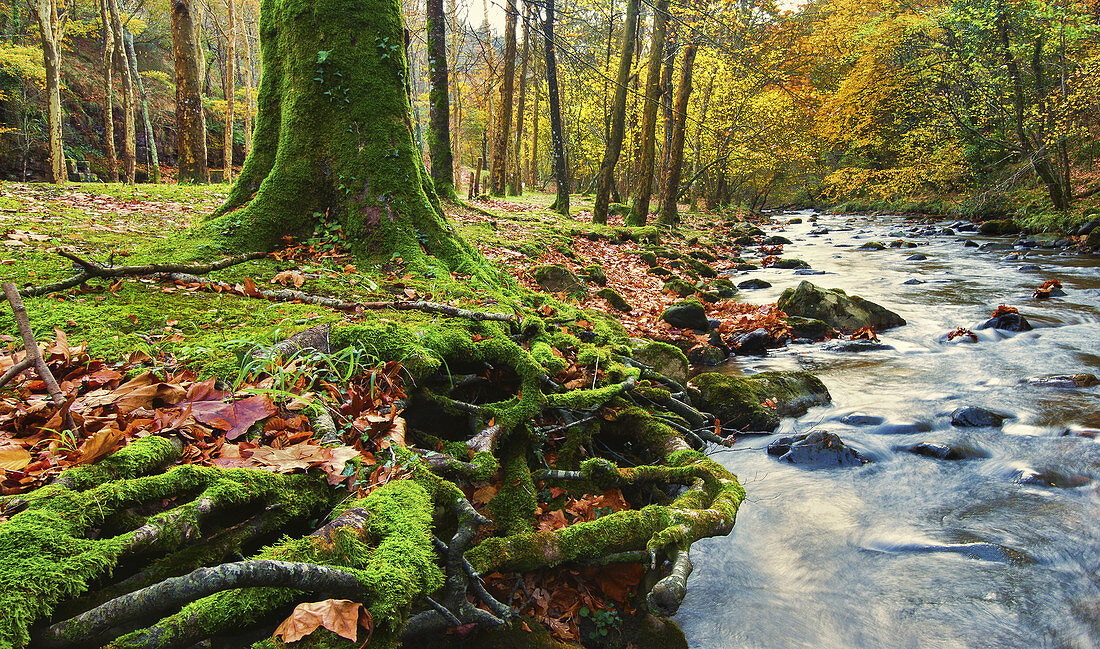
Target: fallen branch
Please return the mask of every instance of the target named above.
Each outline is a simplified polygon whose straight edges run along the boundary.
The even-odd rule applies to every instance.
[[[673,563],[671,574],[657,582],[647,596],[647,601],[651,612],[668,617],[676,613],[686,594],[686,582],[692,571],[693,567],[688,550],[677,550],[672,553]]]
[[[32,362],[39,377],[45,384],[55,406],[61,407],[66,400],[55,378],[47,366],[38,348],[29,319],[18,290],[13,282],[3,282],[2,289],[13,309],[14,317],[22,338],[28,359]],[[70,415],[67,422],[71,430],[73,427]],[[9,379],[6,372],[4,377]]]

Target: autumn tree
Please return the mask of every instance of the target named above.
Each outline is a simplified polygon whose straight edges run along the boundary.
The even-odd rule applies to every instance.
[[[118,0],[105,0],[109,11],[113,46],[114,65],[119,69],[123,92],[122,99],[124,129],[123,156],[126,183],[135,184],[136,148],[135,100],[134,83],[129,62],[129,54],[125,45],[122,23]]]
[[[698,50],[697,38],[685,34],[687,41],[681,65],[681,75],[672,117],[671,132],[668,148],[668,164],[665,181],[665,192],[659,212],[659,222],[668,225],[678,224],[677,206],[680,193],[680,182],[682,173],[685,138],[695,58]]]
[[[113,103],[114,91],[113,87],[114,49],[115,44],[111,26],[110,12],[108,6],[109,0],[100,0],[99,6],[102,29],[102,36],[104,43],[103,57],[104,93],[103,117],[104,125],[104,142],[106,149],[106,155],[109,181],[116,184],[119,179],[117,154],[114,130]]]
[[[176,106],[176,130],[178,157],[178,177],[180,182],[191,183],[209,183],[207,160],[206,131],[201,95],[201,75],[196,32],[191,0],[172,0],[171,18],[173,49],[175,60]]]
[[[657,112],[661,97],[661,67],[669,5],[668,0],[657,0],[654,10],[645,91],[645,101],[641,129],[641,149],[637,156],[639,163],[631,211],[627,220],[628,225],[638,226],[645,225],[648,217],[654,170],[655,144],[654,140]]]
[[[546,0],[542,24],[551,131],[551,140],[556,188],[556,197],[551,208],[564,215],[569,215],[569,185],[565,154],[559,95],[554,28],[555,18],[554,9],[555,5],[554,0]]]
[[[57,0],[27,0],[28,6],[36,21],[41,39],[48,109],[47,114],[47,130],[50,158],[48,177],[51,182],[63,185],[67,180],[64,158],[64,147],[62,125],[63,118],[60,95],[61,83],[61,44],[69,13],[67,9],[59,9]]]
[[[525,8],[523,23],[523,37],[521,51],[521,66],[519,76],[519,88],[517,98],[515,133],[515,140],[511,181],[509,189],[509,195],[521,195],[523,190],[523,167],[524,163],[522,153],[524,118],[525,103],[527,86],[530,22],[530,11]]]
[[[452,200],[456,198],[450,129],[451,118],[449,96],[446,25],[443,9],[443,0],[427,0],[426,11],[427,50],[430,86],[429,93],[429,118],[428,147],[431,164],[431,175],[435,190],[441,198]]]
[[[593,223],[606,223],[608,205],[615,179],[615,168],[621,153],[625,130],[626,97],[634,53],[638,22],[639,8],[639,0],[627,0],[625,23],[620,51],[620,59],[615,82],[615,91],[611,111],[611,122],[608,140],[600,166],[593,211]]]
[[[494,130],[494,139],[490,180],[490,193],[495,196],[505,196],[507,179],[508,154],[510,139],[515,72],[517,11],[515,6],[510,0],[505,7],[506,22],[504,34],[505,42],[503,66],[501,74],[500,97]]]
[[[223,178],[225,182],[231,182],[233,173],[233,141],[236,85],[235,76],[237,30],[235,12],[235,0],[226,0],[227,12],[227,24],[225,36],[226,44],[226,55],[224,89],[226,104],[225,126],[223,136]]]

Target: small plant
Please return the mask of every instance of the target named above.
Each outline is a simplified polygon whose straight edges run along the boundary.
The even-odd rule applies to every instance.
[[[610,632],[618,627],[622,623],[622,619],[617,610],[613,609],[601,610],[591,610],[587,606],[583,606],[579,611],[580,615],[593,623],[594,629],[587,634],[590,640],[607,637]]]

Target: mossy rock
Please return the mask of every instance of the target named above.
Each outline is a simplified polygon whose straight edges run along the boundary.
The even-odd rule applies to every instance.
[[[734,244],[744,246],[751,246],[756,245],[756,241],[755,237],[747,235],[743,235],[734,239]]]
[[[717,373],[703,373],[694,377],[691,382],[701,392],[697,405],[700,409],[715,415],[726,431],[750,430],[755,431],[771,431],[777,427],[781,417],[804,415],[810,407],[831,403],[831,397],[825,385],[816,377],[808,372],[798,371],[774,371],[756,374],[746,377],[735,377]],[[776,404],[774,410],[762,404],[769,399]]]
[[[675,327],[685,329],[693,329],[707,331],[711,328],[703,306],[700,302],[693,300],[685,300],[668,307],[662,314],[660,319]]]
[[[789,239],[779,235],[774,235],[767,238],[762,241],[762,245],[785,245],[794,243]]]
[[[716,262],[718,257],[704,250],[700,249],[696,249],[689,252],[689,256],[702,261],[707,262]]]
[[[716,366],[725,362],[728,358],[728,351],[724,351],[718,347],[706,344],[694,346],[688,353],[688,358],[691,363],[698,366]]]
[[[633,355],[636,360],[652,368],[658,373],[681,383],[686,382],[688,377],[689,363],[686,354],[680,349],[672,345],[654,341],[634,351]]]
[[[640,251],[638,255],[640,259],[651,267],[656,267],[658,262],[657,261],[657,256],[654,252],[648,251]]]
[[[587,295],[587,290],[582,282],[572,271],[559,265],[543,265],[534,267],[530,272],[535,281],[543,290],[554,293],[560,292],[572,295]]]
[[[587,281],[595,284],[599,286],[606,286],[607,282],[607,277],[603,268],[598,264],[592,264],[584,267],[584,277]]]
[[[787,224],[799,224],[803,223],[803,219],[799,217],[788,219]]]
[[[906,321],[899,315],[877,304],[856,296],[848,296],[842,289],[825,289],[803,280],[796,288],[785,290],[778,300],[778,307],[789,315],[820,320],[838,330],[850,332],[866,327],[871,327],[879,331],[899,326],[905,325]]]
[[[672,275],[671,270],[663,267],[653,267],[647,270],[647,274],[664,277],[668,277]]]
[[[713,291],[717,293],[720,299],[730,299],[736,296],[738,292],[737,288],[729,278],[724,277],[720,277],[712,280],[704,285],[704,290]]]
[[[829,326],[826,322],[816,319],[793,316],[788,316],[786,322],[794,338],[804,338],[817,341],[824,340],[827,336],[833,332],[833,327]]]
[[[656,245],[660,243],[660,236],[656,227],[652,226],[646,226],[644,227],[634,228],[630,231],[628,236],[629,240],[633,241],[640,244],[645,243]]]
[[[772,266],[773,268],[780,269],[807,269],[811,266],[806,262],[799,259],[778,259]]]
[[[741,262],[734,265],[734,270],[739,271],[746,271],[759,270],[760,266],[746,262]]]
[[[864,243],[858,247],[859,250],[870,251],[879,251],[883,250],[887,247],[880,242],[874,241],[870,241]]]
[[[663,285],[662,290],[671,292],[683,297],[687,297],[694,294],[696,290],[694,286],[681,278],[672,275]]]
[[[1086,244],[1090,249],[1100,250],[1100,226],[1092,230],[1087,237]]]
[[[738,236],[744,236],[753,237],[762,236],[765,234],[763,230],[756,226],[745,224],[735,229],[731,230],[731,235]]]
[[[632,311],[631,305],[614,290],[608,287],[600,289],[596,295],[604,299],[615,309],[622,312],[628,313]]]
[[[1020,227],[1015,221],[1008,219],[1003,220],[992,220],[983,222],[979,227],[979,233],[992,236],[1016,234],[1022,232]]]
[[[686,256],[682,259],[689,267],[701,276],[709,278],[717,277],[717,272],[709,265],[690,256]]]
[[[624,216],[630,212],[630,206],[622,203],[612,203],[608,205],[607,211],[608,215],[613,215]]]

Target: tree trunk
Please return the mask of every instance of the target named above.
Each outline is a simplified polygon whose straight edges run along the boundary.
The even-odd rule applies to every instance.
[[[618,69],[616,79],[616,84],[611,116],[611,127],[606,149],[598,172],[597,189],[593,212],[593,223],[606,223],[608,203],[615,180],[615,168],[621,153],[625,130],[625,111],[627,90],[634,53],[640,0],[627,0],[626,20]]]
[[[521,59],[521,68],[519,78],[520,83],[517,101],[516,116],[516,131],[513,164],[513,174],[509,194],[515,196],[521,195],[523,191],[523,158],[522,154],[523,134],[525,100],[527,83],[529,44],[530,11],[526,6],[523,24],[523,37]]]
[[[490,193],[495,196],[504,196],[506,192],[508,151],[510,141],[516,53],[516,32],[517,12],[512,2],[506,2],[505,7],[506,18],[505,33],[505,48],[500,93],[500,99],[494,132],[494,143],[490,176]]]
[[[682,172],[688,102],[692,88],[693,67],[697,49],[695,38],[691,38],[685,47],[681,73],[681,83],[677,94],[673,118],[671,142],[669,148],[669,161],[664,202],[659,215],[659,222],[668,225],[674,225],[679,222],[677,207],[680,192],[679,188]]]
[[[673,95],[673,82],[675,61],[680,49],[680,35],[674,32],[666,35],[666,39],[661,84],[662,89],[661,93],[662,123],[663,143],[661,149],[661,159],[659,171],[656,175],[657,184],[658,214],[662,211],[667,197],[671,146],[672,142],[674,118]]]
[[[51,182],[58,184],[67,183],[67,177],[64,159],[61,104],[60,95],[60,67],[61,43],[64,33],[67,11],[59,14],[56,0],[28,0],[28,5],[37,22],[42,42],[43,59],[46,76],[46,90],[48,105],[47,128],[50,156],[50,165],[47,176]]]
[[[197,37],[191,9],[191,0],[172,0],[172,32],[175,60],[177,145],[178,151],[178,180],[182,183],[209,183],[204,119],[200,88],[200,72],[196,41]]]
[[[147,95],[137,67],[136,54],[133,42],[133,35],[128,30],[124,30],[123,35],[128,57],[131,74],[135,81],[141,102],[142,110],[143,126],[149,155],[148,162],[150,169],[150,181],[154,184],[159,184],[161,178],[160,173],[159,158],[156,146],[155,135],[152,126]]]
[[[253,102],[252,98],[254,85],[253,70],[254,60],[249,28],[247,23],[243,33],[246,52],[246,63],[244,71],[245,79],[245,101],[243,111],[244,149],[245,158],[251,152],[253,132]]]
[[[341,0],[314,0],[305,11],[297,0],[265,0],[261,14],[260,41],[263,66],[254,147],[225,203],[208,222],[209,230],[224,232],[232,246],[243,249],[271,249],[285,236],[309,236],[317,225],[339,225],[348,248],[362,258],[383,258],[390,264],[397,256],[408,270],[451,270],[470,263],[477,253],[449,229],[415,143],[408,91],[409,70],[404,49],[405,36],[400,0],[363,0],[352,4]]]
[[[427,24],[427,54],[430,79],[429,100],[429,123],[428,146],[431,163],[431,175],[437,194],[442,198],[452,200],[456,198],[450,131],[450,110],[445,18],[443,12],[443,0],[427,0],[426,14]]]
[[[565,216],[569,216],[569,184],[567,176],[563,134],[559,102],[554,34],[554,0],[546,0],[543,27],[546,69],[549,97],[550,120],[556,184],[556,197],[552,208]]]
[[[632,209],[627,221],[627,225],[638,226],[645,225],[648,217],[649,205],[652,192],[652,180],[654,168],[654,136],[657,112],[661,96],[660,76],[669,0],[657,0],[654,12],[654,23],[651,37],[641,135],[642,141]]]
[[[227,104],[226,108],[225,127],[223,135],[223,167],[224,181],[228,183],[232,182],[233,168],[233,133],[235,105],[235,44],[236,36],[235,13],[235,0],[226,0],[228,19],[226,39],[227,43],[225,74],[225,86],[224,93]]]
[[[538,182],[538,154],[539,132],[539,104],[541,85],[536,74],[534,86],[534,98],[532,122],[532,139],[528,183],[533,187],[537,186]]]
[[[123,110],[124,128],[123,157],[126,183],[133,185],[135,181],[136,151],[135,99],[134,84],[131,74],[124,38],[120,12],[117,0],[107,0],[110,15],[114,44],[113,50],[116,63],[120,72],[123,91]]]
[[[113,69],[114,63],[113,54],[115,45],[108,6],[109,0],[100,0],[99,6],[102,25],[102,33],[104,41],[103,66],[105,95],[104,104],[104,136],[109,178],[110,182],[115,183],[119,181],[117,154],[114,136],[113,109]]]

